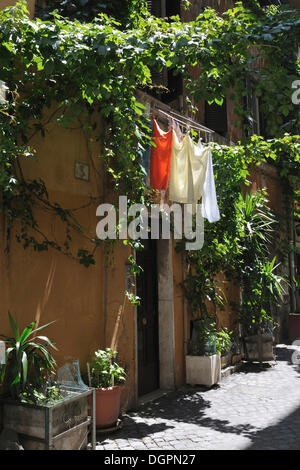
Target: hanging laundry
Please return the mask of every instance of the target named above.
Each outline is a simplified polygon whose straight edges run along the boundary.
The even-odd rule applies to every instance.
[[[172,153],[170,173],[169,190],[169,197],[172,201],[182,203],[188,203],[191,198],[191,195],[189,195],[189,184],[187,183],[191,181],[191,167],[190,160],[188,156],[189,152],[188,147],[189,146],[188,135],[186,134],[180,143],[178,139],[175,131],[173,129],[173,138]]]
[[[153,140],[155,144],[155,147],[152,146],[151,150],[150,165],[150,183],[151,187],[157,190],[167,190],[170,174],[171,157],[173,136],[172,138],[173,127],[167,132],[162,131],[153,117]]]
[[[146,185],[149,185],[150,181],[149,173],[150,169],[150,163],[151,147],[153,147],[149,144],[146,148],[147,149],[143,149],[141,153],[141,167],[142,165],[144,171],[143,180]],[[149,125],[149,130],[152,131],[152,122],[150,122]]]
[[[172,131],[173,139],[169,189],[169,198],[174,202],[196,204],[202,195],[202,215],[210,221],[208,222],[214,222],[220,219],[219,209],[218,208],[214,181],[213,168],[210,148],[195,144],[187,133],[180,143],[174,130]]]
[[[213,167],[212,157],[210,148],[208,148],[207,166],[205,179],[203,188],[202,197],[202,216],[210,222],[215,222],[220,220],[220,214],[218,206],[217,199],[214,176]],[[200,145],[198,144],[200,150],[204,151],[204,147],[200,141]]]
[[[173,119],[172,117],[172,121],[171,121],[174,128],[174,130],[177,136],[179,142],[181,142],[183,139],[183,135],[180,128],[178,121]]]

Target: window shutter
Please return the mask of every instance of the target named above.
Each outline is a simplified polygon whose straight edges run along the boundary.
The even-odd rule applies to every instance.
[[[225,136],[227,132],[227,110],[226,101],[225,98],[221,107],[215,103],[209,105],[206,101],[205,106],[205,125],[219,134]]]
[[[151,73],[153,84],[163,86],[167,88],[170,86],[170,93],[158,92],[160,91],[154,92],[154,95],[165,102],[171,101],[177,97],[178,95],[182,93],[182,80],[180,76],[174,77],[172,76],[172,72],[165,68],[160,72],[156,72],[152,68]],[[180,0],[147,0],[148,10],[153,16],[160,17],[168,17],[176,15],[180,15]]]
[[[153,84],[167,87],[168,85],[168,76],[167,69],[164,69],[160,72],[154,71],[152,68],[151,73]],[[160,17],[162,16],[162,0],[147,0],[148,8],[149,11],[153,16]]]
[[[161,72],[157,72],[152,70],[151,73],[153,84],[157,85],[161,85],[167,87],[168,85],[168,73],[166,68],[164,68]]]
[[[152,15],[158,17],[158,18],[162,17],[162,4],[161,0],[147,0],[148,10]]]
[[[166,16],[169,17],[179,15],[180,17],[181,10],[181,6],[180,8],[181,2],[180,0],[170,0],[166,2]]]
[[[273,5],[290,4],[290,1],[288,0],[259,0],[259,3],[261,7],[263,7]]]

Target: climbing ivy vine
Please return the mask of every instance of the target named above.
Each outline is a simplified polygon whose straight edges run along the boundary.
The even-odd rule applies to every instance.
[[[53,248],[77,259],[87,267],[94,262],[94,253],[99,244],[97,238],[85,236],[92,245],[92,249],[82,248],[76,253],[72,252],[72,232],[84,233],[74,210],[67,210],[49,199],[46,184],[41,180],[27,181],[21,168],[26,159],[39,158],[32,143],[33,137],[39,134],[43,137],[48,124],[54,122],[67,128],[75,117],[80,116],[84,130],[89,135],[96,135],[103,143],[103,158],[116,190],[128,196],[129,203],[142,202],[148,197],[143,181],[143,169],[140,164],[140,155],[151,140],[142,104],[136,98],[136,88],[147,89],[152,86],[151,70],[166,67],[181,72],[186,82],[191,106],[203,99],[221,104],[224,97],[230,95],[235,104],[238,125],[247,125],[247,111],[242,104],[245,93],[245,82],[250,75],[256,95],[261,97],[263,111],[267,118],[267,133],[271,140],[255,138],[249,143],[243,142],[234,150],[216,148],[216,154],[222,152],[222,157],[236,153],[237,178],[228,178],[228,188],[219,184],[219,190],[229,192],[231,198],[246,173],[247,165],[260,159],[271,158],[286,178],[292,179],[299,170],[299,140],[284,133],[297,134],[299,127],[299,108],[291,102],[292,82],[298,78],[300,69],[296,54],[300,28],[299,12],[273,7],[257,12],[238,2],[234,8],[222,16],[208,7],[193,21],[183,24],[177,16],[168,22],[151,16],[147,11],[146,2],[132,0],[122,14],[121,22],[103,12],[91,21],[92,15],[83,18],[65,18],[60,10],[48,13],[47,19],[29,19],[24,0],[15,6],[0,12],[0,78],[8,87],[7,102],[0,105],[0,164],[1,212],[5,214],[8,252],[11,233],[17,229],[17,238],[25,248],[30,246],[39,251]],[[65,223],[66,231],[65,241],[60,245],[43,233],[35,216],[37,206],[52,213]],[[191,69],[201,64],[201,73],[198,79],[191,81]],[[103,117],[102,126],[94,116],[98,112]],[[292,187],[297,196],[297,184],[294,180]],[[234,173],[231,160],[228,171]],[[59,2],[66,6],[68,2]]]
[[[261,137],[253,136],[248,143],[247,147],[240,145],[229,147],[223,145],[213,144],[212,149],[218,201],[221,217],[219,222],[212,224],[205,224],[204,245],[201,250],[186,252],[187,275],[182,285],[191,312],[197,317],[215,319],[217,315],[217,309],[223,309],[226,302],[225,287],[227,283],[240,285],[243,281],[250,289],[260,276],[264,281],[277,280],[275,272],[275,265],[285,265],[290,248],[288,237],[290,232],[291,214],[290,210],[295,193],[299,190],[300,172],[300,147],[299,136],[287,136],[283,138],[266,141]],[[249,168],[271,161],[276,163],[287,201],[283,208],[279,206],[272,215],[268,208],[268,195],[265,188],[257,192],[252,202],[244,198],[249,191],[250,177]],[[243,320],[249,330],[255,301],[261,302],[261,293],[248,292],[248,298],[253,302],[239,318],[237,314],[240,310],[239,302],[230,306],[236,313],[236,319]],[[266,312],[263,308],[258,315],[260,322],[268,324],[271,318],[268,311],[269,305]],[[270,248],[275,258],[273,264],[269,262]],[[184,250],[184,241],[176,246],[178,251]],[[251,225],[259,219],[260,229]],[[287,290],[287,283],[281,282],[282,286]],[[285,213],[284,207],[288,207],[289,211]]]

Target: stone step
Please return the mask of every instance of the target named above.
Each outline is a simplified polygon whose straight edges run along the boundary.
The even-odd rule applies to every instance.
[[[292,363],[300,364],[300,346],[296,345],[277,344],[274,349],[274,353],[277,360],[278,361],[286,361]]]

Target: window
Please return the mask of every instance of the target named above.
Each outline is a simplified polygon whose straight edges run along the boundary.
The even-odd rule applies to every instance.
[[[154,16],[158,17],[158,18],[167,16],[166,15],[165,4],[166,2],[162,0],[147,0],[148,7],[148,11]]]
[[[48,20],[52,17],[48,14],[56,9],[59,15],[72,20],[78,20],[82,22],[87,22],[91,21],[100,13],[105,13],[114,17],[121,21],[125,20],[128,14],[128,7],[127,2],[121,2],[117,0],[112,0],[103,2],[103,0],[57,0],[35,0],[35,16],[44,20]]]
[[[275,5],[290,4],[290,1],[288,0],[259,0],[259,3],[261,7],[263,7],[271,5]]]
[[[181,74],[173,74],[175,72],[166,68],[159,72],[152,70],[152,80],[155,85],[160,85],[166,88],[168,88],[169,92],[159,90],[150,92],[150,94],[167,104],[173,105],[176,107],[180,107],[178,100],[183,91],[183,83]],[[154,16],[162,18],[180,15],[180,0],[147,0],[148,8],[149,12]]]
[[[180,4],[181,4],[180,0],[147,0],[148,7],[149,13],[150,11],[153,16],[160,17],[169,17],[173,16],[180,15]]]
[[[166,1],[166,15],[169,19],[172,16],[180,15],[180,7],[181,3],[180,0],[172,0],[170,1]]]
[[[205,125],[209,128],[213,130],[217,133],[224,137],[226,136],[228,127],[227,124],[227,106],[226,99],[224,99],[222,106],[215,103],[209,105],[206,101],[205,106]]]
[[[252,82],[250,78],[246,80],[246,88],[247,92],[246,99],[246,106],[248,117],[247,121],[248,135],[250,136],[255,134],[260,136],[260,120],[259,105],[259,101],[257,97],[254,92],[254,87]]]

